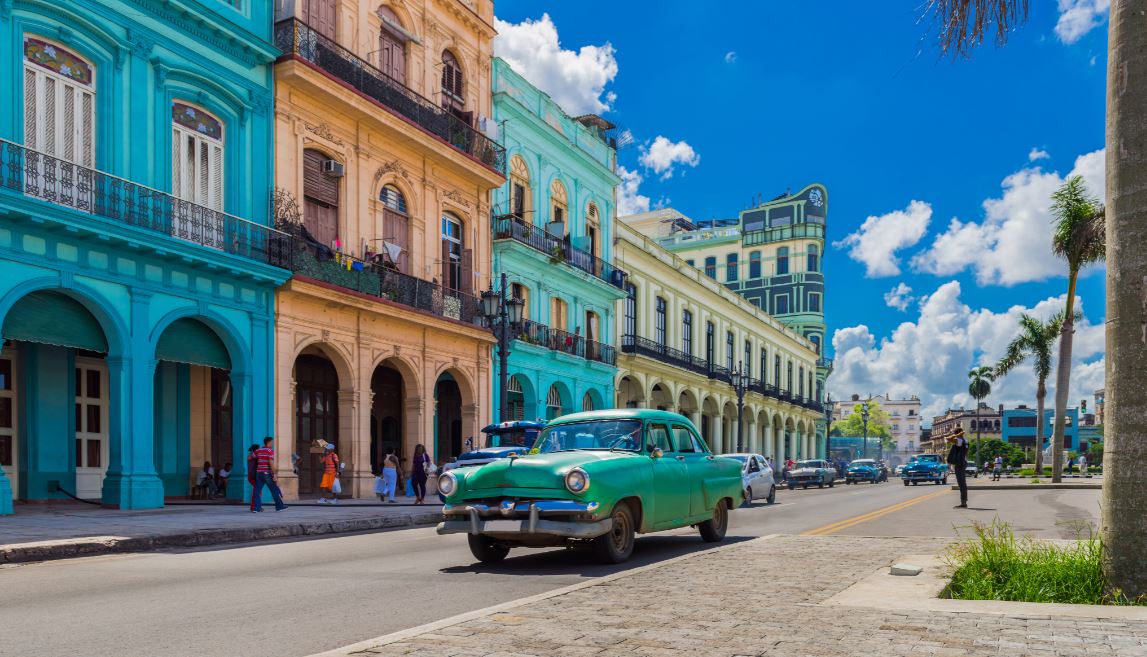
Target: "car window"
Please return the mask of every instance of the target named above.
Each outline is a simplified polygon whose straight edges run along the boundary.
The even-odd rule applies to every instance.
[[[697,435],[690,432],[689,433],[695,452],[704,454],[708,452],[708,449]]]
[[[758,463],[759,468],[764,471],[769,469],[767,462],[759,457],[754,458]]]
[[[673,436],[677,452],[686,453],[691,453],[696,452],[695,445],[692,439],[692,432],[687,428],[680,425],[674,425],[673,430]]]
[[[748,461],[748,468],[749,472],[760,472],[760,467],[756,459],[753,458]]]
[[[646,439],[647,447],[651,452],[653,448],[657,448],[665,452],[673,451],[670,443],[668,426],[664,424],[649,424],[647,430],[647,435]]]

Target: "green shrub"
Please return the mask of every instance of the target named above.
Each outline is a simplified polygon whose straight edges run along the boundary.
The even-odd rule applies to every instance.
[[[1105,592],[1107,582],[1101,568],[1101,543],[1094,535],[1065,547],[1043,543],[1028,537],[1017,539],[1009,525],[996,519],[990,526],[979,523],[972,525],[977,537],[953,546],[945,557],[954,572],[946,593],[954,599],[1114,605],[1147,605],[1147,598],[1131,601],[1121,595],[1110,595]]]

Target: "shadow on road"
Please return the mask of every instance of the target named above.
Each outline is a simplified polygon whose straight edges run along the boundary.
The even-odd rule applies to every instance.
[[[485,574],[535,576],[562,575],[578,575],[589,578],[607,575],[692,553],[707,551],[717,547],[752,540],[753,536],[728,536],[721,544],[706,543],[694,534],[650,536],[637,539],[632,558],[623,564],[607,565],[599,563],[589,549],[580,547],[539,551],[526,548],[512,550],[509,557],[502,563],[489,565],[478,563],[441,568],[440,573],[457,575],[466,574]]]

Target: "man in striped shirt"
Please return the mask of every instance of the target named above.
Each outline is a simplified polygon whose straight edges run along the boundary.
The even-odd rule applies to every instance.
[[[255,451],[256,464],[255,483],[253,495],[254,505],[252,512],[256,513],[262,511],[262,489],[265,485],[270,491],[275,504],[276,511],[281,511],[287,508],[282,499],[280,490],[274,476],[274,451],[272,446],[274,441],[273,437],[266,437],[263,442],[263,446]]]

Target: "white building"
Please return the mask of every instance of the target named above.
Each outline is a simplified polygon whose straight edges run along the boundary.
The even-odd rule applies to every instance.
[[[914,395],[904,399],[894,399],[887,395],[879,395],[868,397],[852,394],[850,400],[836,401],[833,413],[833,422],[842,421],[853,412],[855,406],[865,401],[878,403],[890,416],[889,425],[892,440],[896,445],[894,453],[885,453],[886,460],[893,466],[905,463],[910,456],[920,451],[922,430],[921,402],[918,396]]]

